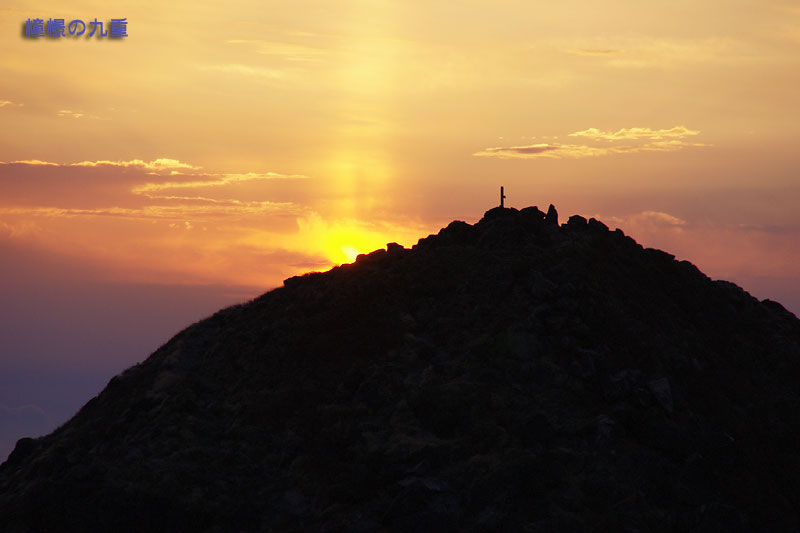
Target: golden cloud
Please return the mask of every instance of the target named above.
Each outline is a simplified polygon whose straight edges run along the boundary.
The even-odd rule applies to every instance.
[[[672,215],[668,213],[659,211],[647,210],[627,218],[627,222],[634,224],[647,224],[664,227],[679,227],[686,226],[687,222],[679,217]]]
[[[19,164],[37,166],[61,166],[60,164],[36,159],[30,160],[20,160],[8,162],[0,162],[0,165],[4,165]]]
[[[569,134],[570,137],[581,137],[599,140],[615,141],[616,140],[638,140],[642,139],[659,140],[669,138],[680,138],[697,135],[701,132],[698,130],[691,130],[682,125],[671,128],[655,130],[647,127],[641,127],[623,128],[615,132],[602,131],[596,128],[589,128],[589,129]]]
[[[76,112],[69,110],[60,110],[56,113],[60,117],[69,117],[77,119],[79,119],[84,116],[84,113],[80,112]]]
[[[688,143],[677,140],[670,141],[659,141],[636,146],[632,145],[624,146],[598,147],[583,145],[551,143],[552,144],[537,144],[525,146],[493,147],[472,154],[479,157],[491,157],[503,159],[532,159],[540,157],[561,159],[594,157],[615,154],[625,154],[645,152],[668,152],[677,151],[687,147],[701,147],[709,145],[701,143]]]
[[[604,145],[596,146],[584,144],[540,143],[536,144],[486,148],[472,155],[480,157],[491,157],[503,159],[564,158],[582,158],[618,154],[646,152],[669,152],[676,151],[689,147],[702,147],[710,145],[702,143],[691,143],[681,140],[684,137],[698,135],[700,130],[691,130],[684,126],[676,126],[668,129],[654,129],[646,127],[623,128],[615,132],[607,132],[592,128],[569,134],[570,137],[580,137],[595,141],[604,141]],[[617,141],[651,141],[638,144],[607,144]]]
[[[177,181],[156,183],[149,183],[134,188],[132,192],[139,194],[144,194],[149,196],[148,192],[182,188],[216,187],[243,182],[261,180],[288,179],[308,179],[308,177],[303,175],[288,175],[276,173],[234,173],[212,174],[185,174],[173,171],[170,175],[199,176],[208,177],[212,179],[205,179],[181,182]]]
[[[64,166],[85,167],[109,166],[124,167],[137,167],[155,171],[179,169],[199,169],[199,167],[184,163],[174,159],[166,158],[159,158],[149,162],[138,159],[126,161],[113,161],[107,160],[89,161],[85,161],[69,164]]]
[[[164,158],[159,158],[149,162],[139,159],[124,161],[98,160],[96,161],[84,161],[73,163],[57,163],[35,159],[4,162],[0,161],[0,165],[20,164],[27,165],[52,166],[61,167],[100,167],[104,166],[119,167],[132,167],[141,168],[153,171],[183,169],[189,169],[196,170],[201,168],[174,159]]]

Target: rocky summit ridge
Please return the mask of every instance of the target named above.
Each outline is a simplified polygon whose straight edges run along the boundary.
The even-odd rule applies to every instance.
[[[711,280],[691,264],[640,244],[596,220],[574,216],[561,226],[553,206],[546,214],[535,208],[490,210],[474,225],[456,221],[408,249],[394,243],[329,271],[295,277],[250,302],[226,308],[182,331],[144,361],[117,376],[69,422],[46,437],[21,440],[0,470],[0,531],[797,531],[800,527],[800,321],[774,301],[758,301],[733,283]]]

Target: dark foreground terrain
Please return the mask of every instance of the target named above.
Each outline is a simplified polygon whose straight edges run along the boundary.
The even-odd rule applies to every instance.
[[[732,283],[710,280],[692,265],[641,245],[596,221],[574,217],[559,227],[555,211],[495,209],[474,226],[458,221],[407,250],[395,244],[330,271],[297,277],[247,304],[227,308],[181,332],[142,363],[116,377],[70,421],[48,437],[21,440],[0,471],[0,531],[798,531],[800,525],[800,322],[776,302],[758,301]]]

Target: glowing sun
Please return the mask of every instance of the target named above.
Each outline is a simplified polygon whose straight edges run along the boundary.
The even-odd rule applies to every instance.
[[[354,262],[357,256],[361,253],[358,249],[351,245],[345,245],[341,247],[342,254],[343,253],[347,260],[347,262]]]

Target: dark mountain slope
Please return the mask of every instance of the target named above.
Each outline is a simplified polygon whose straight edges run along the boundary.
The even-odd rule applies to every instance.
[[[145,361],[115,378],[69,422],[48,437],[22,440],[0,471],[0,531],[307,531],[444,531],[797,530],[800,526],[800,322],[777,303],[757,301],[732,283],[712,281],[690,264],[638,244],[598,222],[575,217],[562,226],[533,207],[519,211],[496,208],[475,225],[456,222],[408,250],[394,245],[327,272],[288,279],[283,286],[245,305],[230,307],[180,333]]]

